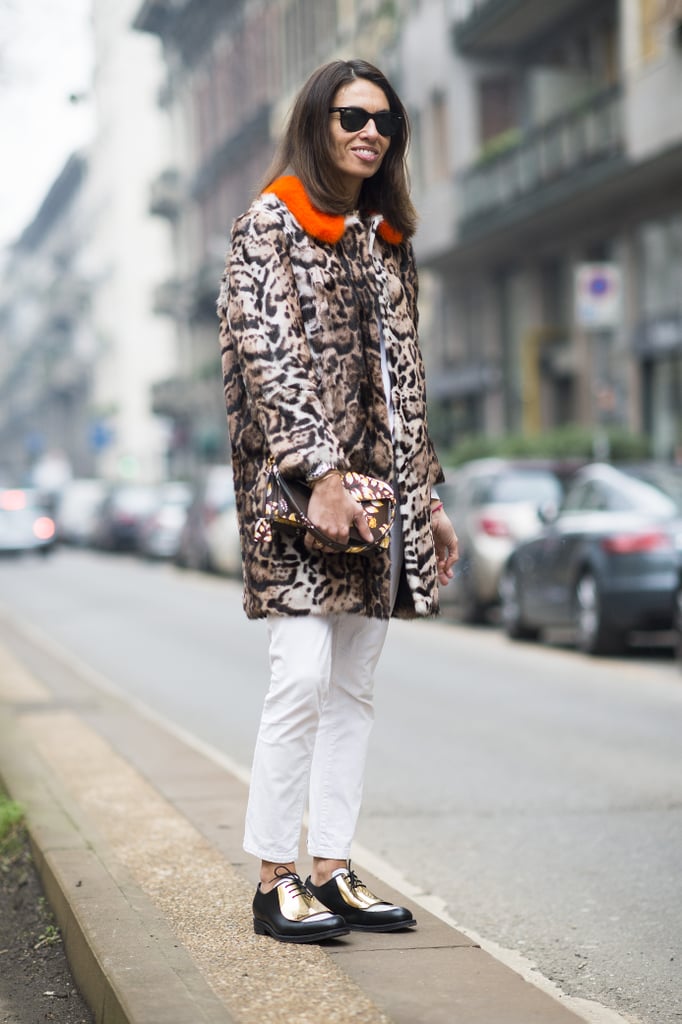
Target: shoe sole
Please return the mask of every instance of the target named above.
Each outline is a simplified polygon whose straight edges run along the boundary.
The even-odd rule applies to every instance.
[[[254,933],[260,935],[266,935],[279,941],[303,944],[317,943],[329,939],[348,935],[351,927],[339,928],[331,928],[323,932],[317,932],[313,934],[289,935],[282,934],[277,932],[264,922],[254,919]]]
[[[382,925],[367,925],[355,924],[348,922],[348,927],[354,931],[373,932],[377,933],[382,932],[388,932],[411,929],[417,925],[416,918],[410,921],[390,923]]]

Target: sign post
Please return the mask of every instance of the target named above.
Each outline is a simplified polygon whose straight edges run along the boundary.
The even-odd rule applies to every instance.
[[[575,315],[578,325],[587,329],[598,330],[618,327],[620,320],[622,293],[621,273],[618,264],[602,262],[578,264],[575,271]]]
[[[605,424],[616,413],[617,397],[613,379],[611,346],[614,333],[621,323],[622,283],[620,267],[612,262],[579,263],[575,268],[574,289],[575,319],[577,325],[585,332],[591,352],[590,380],[593,413],[597,428],[593,443],[595,458],[608,458],[610,446]]]

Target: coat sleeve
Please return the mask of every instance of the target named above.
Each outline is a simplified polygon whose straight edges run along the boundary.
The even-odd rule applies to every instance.
[[[237,362],[250,412],[264,436],[268,450],[285,476],[314,478],[330,468],[348,468],[344,454],[332,430],[318,391],[316,376],[303,322],[295,277],[289,254],[290,241],[276,209],[260,209],[246,214],[235,223],[218,310],[222,323],[223,363],[232,358]]]
[[[418,333],[419,317],[418,303],[419,287],[419,281],[414,252],[411,242],[406,248],[404,257],[403,270],[406,292],[408,299],[411,315],[416,332]],[[427,423],[426,428],[426,443],[428,451],[429,469],[429,481],[432,486],[444,481],[445,475],[429,433]],[[426,375],[421,352],[419,349],[420,371],[425,379]],[[426,394],[423,405],[426,409]]]

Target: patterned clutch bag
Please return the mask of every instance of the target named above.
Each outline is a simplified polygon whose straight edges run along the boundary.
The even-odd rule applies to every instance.
[[[315,538],[326,546],[345,553],[366,553],[378,548],[388,548],[390,541],[390,531],[396,515],[396,499],[392,487],[384,481],[351,471],[341,474],[344,485],[353,498],[362,506],[374,538],[371,543],[364,540],[355,527],[351,526],[348,543],[342,544],[327,537],[311,523],[307,514],[312,488],[303,482],[285,479],[273,464],[268,477],[264,515],[257,520],[255,527],[255,539],[261,543],[271,543],[274,529],[291,533],[310,532]]]

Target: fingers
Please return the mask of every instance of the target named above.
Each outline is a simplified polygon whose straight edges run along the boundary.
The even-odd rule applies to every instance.
[[[434,539],[437,563],[437,571],[439,583],[444,586],[448,584],[454,575],[453,567],[459,556],[457,536],[452,525],[443,513],[434,525]]]
[[[454,577],[454,570],[453,568],[456,558],[449,555],[448,557],[437,561],[437,572],[439,583],[445,587]]]
[[[362,539],[370,543],[374,540],[374,536],[368,523],[364,512],[361,506],[358,506],[357,511],[354,516],[351,525],[355,525],[356,528]]]
[[[337,549],[326,545],[319,539],[309,532],[306,532],[304,539],[305,546],[308,551],[320,553],[337,553]]]
[[[368,523],[364,512],[361,506],[357,504],[357,509],[353,518],[347,526],[343,524],[332,524],[325,528],[320,524],[315,524],[318,529],[323,532],[332,540],[345,545],[350,538],[350,530],[354,526],[362,539],[368,543],[372,543],[374,539],[373,533]],[[324,542],[315,537],[311,532],[305,534],[304,542],[306,547],[309,551],[316,551],[328,553],[338,553],[338,549],[329,545],[325,545]]]
[[[374,538],[361,505],[353,499],[338,478],[330,478],[331,484],[325,487],[326,480],[314,488],[308,508],[308,516],[317,529],[335,543],[344,545],[348,542],[350,530],[354,526],[364,542],[371,543]]]

